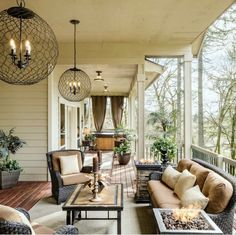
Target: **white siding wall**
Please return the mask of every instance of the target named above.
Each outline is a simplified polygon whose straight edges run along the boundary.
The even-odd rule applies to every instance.
[[[23,139],[28,143],[12,157],[18,159],[24,171],[21,173],[20,180],[31,181],[42,181],[47,180],[47,166],[45,153],[47,152],[48,134],[48,94],[47,79],[37,84],[28,86],[22,86],[10,85],[0,81],[0,128],[6,131],[15,126],[15,134]]]

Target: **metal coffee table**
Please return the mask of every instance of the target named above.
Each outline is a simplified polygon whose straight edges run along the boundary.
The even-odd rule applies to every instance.
[[[104,188],[100,194],[102,200],[99,202],[93,202],[89,200],[92,196],[92,192],[88,185],[79,184],[74,191],[69,197],[63,206],[61,210],[67,211],[67,215],[66,220],[67,225],[71,224],[72,226],[76,220],[117,220],[117,234],[121,234],[121,212],[123,209],[123,184],[112,184]],[[102,218],[92,217],[88,216],[88,211],[107,211],[107,216]],[[110,217],[109,211],[117,211],[117,217]],[[85,213],[81,214],[83,210]]]

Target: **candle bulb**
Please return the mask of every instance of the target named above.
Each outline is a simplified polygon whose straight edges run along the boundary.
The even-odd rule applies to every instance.
[[[29,40],[26,40],[25,43],[26,53],[30,54],[31,50],[31,48]]]
[[[99,168],[100,169],[102,162],[102,152],[100,149],[97,153],[98,160]]]
[[[97,172],[98,170],[98,158],[99,157],[95,156],[93,158],[93,172]]]
[[[13,39],[11,39],[10,42],[10,46],[13,53],[17,52],[16,51],[16,47],[15,43]]]

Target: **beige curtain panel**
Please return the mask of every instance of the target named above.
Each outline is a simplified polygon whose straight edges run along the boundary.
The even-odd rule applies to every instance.
[[[105,118],[106,110],[107,97],[103,96],[92,96],[92,106],[94,122],[95,127],[97,131],[101,131],[102,129]]]
[[[122,96],[115,96],[111,97],[111,104],[112,116],[114,128],[117,128],[120,124],[121,126],[121,124],[123,113],[124,97]]]

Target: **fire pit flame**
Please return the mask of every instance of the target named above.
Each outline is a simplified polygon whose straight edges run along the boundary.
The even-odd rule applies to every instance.
[[[173,209],[173,216],[176,221],[188,222],[195,218],[197,218],[199,216],[201,209],[200,211],[200,206],[195,204],[196,205],[190,205],[189,207],[185,208],[177,209]]]

